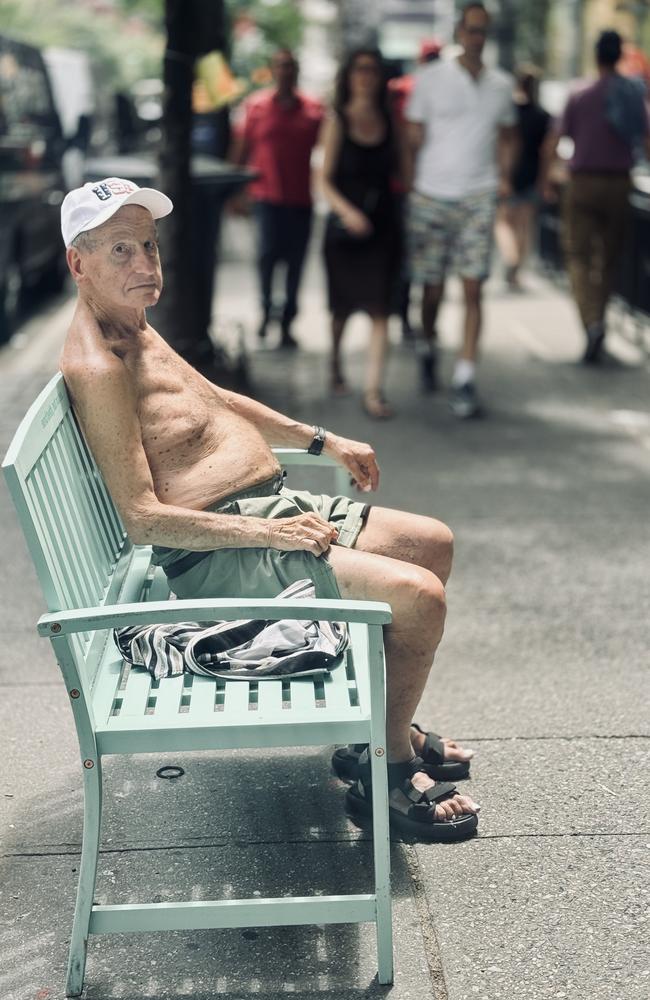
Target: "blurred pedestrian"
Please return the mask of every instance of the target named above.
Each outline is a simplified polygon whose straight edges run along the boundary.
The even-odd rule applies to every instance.
[[[383,387],[388,341],[388,321],[399,275],[401,254],[398,197],[392,180],[405,165],[405,150],[400,131],[390,115],[385,68],[380,52],[371,48],[358,48],[350,54],[339,71],[332,115],[326,121],[323,134],[324,149],[322,187],[331,209],[325,229],[324,249],[332,327],[331,387],[336,394],[347,390],[341,364],[340,350],[346,321],[354,312],[367,312],[372,324],[364,383],[363,404],[368,415],[379,420],[393,415],[384,397]]]
[[[514,98],[518,121],[519,139],[518,152],[511,176],[512,193],[502,201],[498,208],[495,231],[498,245],[505,264],[507,286],[512,291],[522,291],[518,275],[529,251],[533,224],[539,199],[538,183],[540,175],[541,151],[551,123],[551,117],[538,103],[540,70],[528,64],[517,68]]]
[[[409,73],[389,80],[388,86],[392,113],[402,129],[405,129],[405,111],[413,89],[414,81],[414,73]],[[402,259],[402,271],[398,292],[398,311],[402,326],[402,335],[404,340],[413,339],[414,333],[410,321],[410,293],[411,287],[408,254],[404,253]],[[418,65],[425,65],[440,58],[442,44],[435,36],[421,40],[418,57]],[[402,196],[400,217],[405,224],[406,208],[404,200],[407,193],[404,186],[398,183],[396,189]]]
[[[298,310],[298,292],[312,223],[311,154],[317,141],[323,116],[322,104],[297,90],[299,65],[291,50],[281,49],[273,55],[270,65],[274,86],[250,98],[246,103],[243,127],[237,139],[233,156],[236,162],[249,164],[259,175],[250,186],[258,232],[258,265],[262,314],[258,335],[264,337],[273,315],[273,277],[278,262],[286,263],[285,297],[280,313],[281,345],[291,347],[297,346],[290,328]]]
[[[457,58],[435,62],[419,71],[406,113],[410,144],[416,157],[413,187],[409,208],[409,237],[412,281],[423,284],[422,319],[423,337],[419,344],[424,389],[436,388],[436,323],[447,271],[453,268],[461,277],[465,306],[463,345],[453,373],[449,407],[459,419],[478,415],[480,408],[475,387],[476,363],[482,316],[482,287],[490,269],[496,199],[511,194],[510,179],[515,150],[516,118],[512,97],[513,85],[509,74],[485,66],[481,58],[490,27],[490,16],[483,3],[469,3],[463,8],[457,28],[457,37],[464,50]]]
[[[556,201],[557,193],[549,183],[549,174],[560,138],[565,135],[573,139],[574,149],[569,165],[570,177],[563,199],[563,241],[572,290],[586,334],[585,363],[596,363],[601,355],[605,338],[605,315],[618,261],[623,247],[629,210],[630,174],[636,150],[645,144],[646,155],[650,154],[648,123],[642,84],[624,77],[616,71],[622,52],[622,38],[616,31],[604,31],[598,39],[595,48],[598,76],[596,80],[579,84],[570,97],[549,145],[545,168],[545,198]]]

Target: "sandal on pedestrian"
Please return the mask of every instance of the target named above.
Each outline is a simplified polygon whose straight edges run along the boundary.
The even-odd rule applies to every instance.
[[[388,764],[389,814],[389,823],[394,830],[408,837],[431,842],[455,842],[467,839],[475,834],[479,820],[475,813],[463,813],[450,819],[440,820],[435,819],[436,804],[449,799],[458,794],[455,785],[447,782],[441,783],[422,793],[413,783],[412,777],[423,770],[423,761],[416,756],[411,761],[397,764]],[[370,762],[366,752],[359,761],[359,780],[346,791],[346,805],[350,812],[372,817]]]
[[[470,776],[470,761],[444,760],[444,744],[440,736],[434,733],[425,733],[418,724],[412,722],[412,728],[425,735],[426,739],[424,746],[419,755],[423,762],[423,769],[432,779],[440,781],[456,781],[465,779]],[[356,744],[356,745],[340,747],[335,750],[331,760],[332,768],[339,779],[350,783],[359,780],[359,759],[361,755],[367,748],[367,744]]]
[[[339,396],[347,396],[350,392],[349,386],[344,377],[339,374],[335,373],[331,375],[330,386],[332,395]]]
[[[363,398],[363,407],[367,415],[374,419],[380,420],[389,419],[394,416],[394,411],[379,392],[375,391],[369,391],[364,393]]]

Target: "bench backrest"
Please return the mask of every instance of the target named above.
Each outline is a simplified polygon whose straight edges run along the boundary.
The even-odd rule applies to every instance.
[[[58,373],[44,388],[21,422],[3,462],[5,476],[50,611],[96,606],[104,603],[119,557],[129,545],[123,525],[76,421],[62,375]],[[83,661],[90,636],[77,637],[77,660]]]

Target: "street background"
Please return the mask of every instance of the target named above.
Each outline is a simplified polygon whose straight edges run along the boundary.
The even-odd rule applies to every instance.
[[[314,239],[295,332],[302,348],[294,353],[258,346],[252,233],[245,219],[225,220],[214,329],[242,332],[248,348],[251,391],[284,412],[375,444],[383,474],[376,503],[439,516],[456,534],[456,562],[449,588],[449,622],[418,719],[476,749],[470,789],[482,806],[479,838],[458,846],[393,844],[396,980],[392,991],[376,986],[373,927],[282,928],[176,934],[93,937],[89,951],[86,998],[139,997],[243,1000],[251,996],[344,1000],[372,997],[498,1000],[562,997],[595,1000],[646,1000],[650,990],[648,899],[650,849],[648,621],[650,423],[648,362],[626,340],[613,335],[604,364],[589,369],[577,363],[583,342],[572,304],[562,290],[531,273],[525,297],[505,294],[498,273],[490,283],[480,385],[489,413],[484,421],[458,422],[448,413],[445,394],[420,395],[413,349],[395,337],[387,390],[399,414],[392,422],[372,423],[362,411],[358,395],[334,400],[327,393],[327,326],[317,232]],[[107,797],[96,899],[102,901],[186,898],[261,892],[361,890],[369,884],[370,841],[343,813],[343,788],[328,772],[331,747],[297,752],[145,756],[127,764],[106,760]],[[0,508],[5,540],[1,587],[4,622],[0,672],[0,753],[2,757],[2,900],[7,916],[1,938],[0,995],[10,1000],[62,998],[82,825],[81,775],[71,713],[50,647],[34,633],[43,602],[4,484],[0,485]],[[65,295],[44,305],[0,355],[2,451],[39,388],[54,371],[73,302]],[[453,284],[441,320],[445,373],[449,372],[461,312]],[[360,317],[351,327],[345,356],[353,388],[361,379],[365,325]],[[177,781],[161,781],[155,771],[165,763],[180,763],[187,773]]]

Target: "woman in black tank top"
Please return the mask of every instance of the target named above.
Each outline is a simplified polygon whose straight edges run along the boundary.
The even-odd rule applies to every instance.
[[[383,396],[383,383],[388,341],[388,319],[393,306],[401,259],[400,221],[395,181],[403,165],[402,142],[389,113],[384,65],[380,53],[371,49],[359,49],[352,53],[340,71],[332,115],[324,130],[323,190],[331,208],[325,231],[324,250],[332,325],[333,348],[331,374],[332,388],[335,393],[346,392],[346,385],[341,366],[340,350],[345,324],[349,316],[360,311],[368,313],[372,322],[364,385],[364,407],[369,415],[379,419],[393,416]]]

